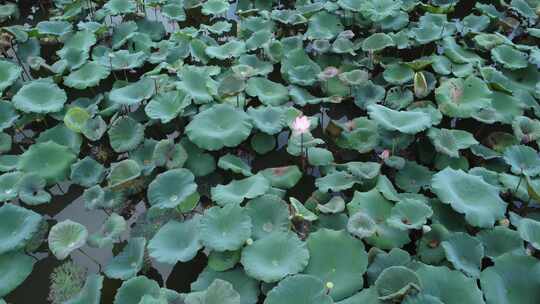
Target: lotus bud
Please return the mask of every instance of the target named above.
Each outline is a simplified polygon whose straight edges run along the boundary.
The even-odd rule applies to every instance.
[[[429,225],[423,225],[422,228],[422,232],[425,233],[429,233],[432,229]]]
[[[325,287],[326,285],[327,290],[328,288],[329,290],[334,288],[334,283],[332,282],[326,282]]]
[[[414,76],[414,92],[416,97],[419,98],[426,96],[428,92],[428,88],[427,81],[423,72],[416,72]]]
[[[508,218],[504,218],[498,221],[499,225],[506,227],[508,227],[510,223],[509,219]]]
[[[250,246],[251,245],[253,244],[253,239],[249,238],[246,240],[246,245]]]
[[[390,150],[386,149],[382,151],[378,156],[380,159],[385,160],[389,158],[390,156]]]

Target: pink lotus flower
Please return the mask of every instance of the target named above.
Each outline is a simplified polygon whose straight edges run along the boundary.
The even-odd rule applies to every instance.
[[[387,149],[384,150],[378,155],[380,159],[384,160],[389,158],[390,154],[390,151]]]
[[[298,134],[302,134],[308,131],[310,126],[310,123],[308,117],[304,115],[299,115],[301,116],[296,117],[292,125],[292,128],[294,132]]]
[[[322,72],[318,74],[319,79],[323,81],[327,81],[327,80],[336,76],[339,74],[339,69],[335,68],[337,67],[330,66],[328,67],[326,67]]]

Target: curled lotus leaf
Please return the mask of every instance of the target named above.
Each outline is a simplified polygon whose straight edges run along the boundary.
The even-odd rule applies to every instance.
[[[520,237],[524,240],[530,243],[534,248],[539,249],[540,247],[540,222],[529,218],[522,218],[517,226]]]
[[[67,99],[67,94],[50,79],[38,79],[27,83],[17,91],[17,93],[13,96],[12,101],[15,108],[26,113],[48,113],[61,111]]]
[[[245,176],[252,176],[253,174],[251,171],[251,169],[247,163],[239,157],[236,156],[231,154],[227,154],[223,156],[218,160],[218,167],[219,167],[224,170],[229,170],[235,173],[241,174]]]
[[[58,260],[62,260],[68,257],[71,252],[85,245],[88,235],[87,229],[81,224],[68,219],[54,225],[49,232],[48,241],[50,250]]]
[[[455,170],[448,167],[433,176],[432,183],[432,190],[444,204],[449,204],[456,211],[460,213],[465,214],[465,218],[469,224],[479,227],[492,227],[495,221],[503,218],[506,211],[506,204],[499,196],[499,189],[484,181],[482,177],[476,176],[465,172],[461,170]]]
[[[241,262],[247,274],[251,277],[269,283],[275,282],[279,281],[288,275],[299,273],[307,266],[309,259],[309,252],[305,243],[300,240],[296,235],[290,232],[274,232],[266,237],[255,241],[250,245],[246,247],[242,250]]]
[[[427,113],[419,111],[399,111],[393,110],[384,106],[374,104],[367,107],[370,118],[382,127],[391,131],[397,131],[408,134],[415,134],[429,128],[432,124],[431,118]]]
[[[395,85],[401,85],[412,81],[415,74],[413,69],[408,66],[404,64],[392,64],[387,67],[383,73],[384,79],[388,82]]]
[[[244,271],[240,268],[236,268],[228,271],[215,271],[207,267],[201,272],[196,281],[191,284],[192,291],[204,291],[216,280],[222,280],[230,283],[233,287],[240,295],[240,304],[254,304],[258,302],[259,288],[259,282],[256,280],[246,275]]]
[[[511,252],[519,254],[523,254],[525,250],[523,246],[523,241],[518,232],[509,228],[502,226],[497,226],[492,229],[488,230],[483,230],[478,233],[477,237],[482,243],[484,247],[486,256],[492,259],[498,258],[498,257]]]
[[[42,217],[38,214],[32,211],[22,207],[8,203],[5,203],[0,209],[0,254],[4,254],[8,252],[24,248],[26,245],[39,230]]]
[[[200,239],[200,232],[198,228],[201,217],[197,216],[193,218],[182,222],[174,220],[169,221],[168,223],[161,227],[148,244],[149,255],[158,261],[163,263],[174,264],[178,262],[185,262],[189,261],[195,257],[197,253],[202,247]]]
[[[211,199],[219,205],[236,204],[240,203],[245,199],[251,199],[257,197],[266,193],[270,187],[270,183],[262,174],[257,174],[241,180],[234,180],[226,185],[218,185],[211,188]]]
[[[6,296],[13,290],[23,283],[31,273],[36,262],[32,257],[18,251],[0,254],[0,267],[2,270],[0,273],[0,297]]]
[[[365,214],[361,212],[358,212],[349,217],[347,224],[347,230],[353,235],[361,239],[373,236],[376,232],[377,229],[375,221]]]
[[[21,75],[22,69],[17,65],[9,61],[4,60],[0,60],[0,92],[2,92],[7,88],[11,86],[19,77]]]
[[[306,38],[311,40],[318,39],[332,39],[345,29],[344,28],[341,22],[339,17],[334,14],[324,11],[320,11],[312,16],[309,20],[308,28],[305,34]]]
[[[127,304],[140,303],[140,300],[145,296],[151,296],[155,298],[159,298],[160,292],[160,288],[157,282],[148,278],[144,276],[137,276],[123,282],[121,286],[118,290],[114,298],[114,304]]]
[[[241,251],[237,250],[235,251],[211,251],[208,257],[208,267],[213,270],[221,272],[221,271],[225,271],[233,268],[238,263],[240,259],[240,255]]]
[[[141,169],[137,162],[131,159],[128,159],[112,164],[111,165],[110,171],[107,177],[110,187],[120,187],[137,178],[141,175]]]
[[[187,106],[189,106],[191,100],[189,99],[187,94],[181,90],[176,90],[178,91],[173,91],[161,93],[155,96],[145,107],[145,112],[150,118],[155,119],[159,119],[164,124],[169,122],[175,118],[182,113]]]
[[[470,148],[471,146],[479,144],[472,134],[466,131],[460,130],[440,129],[436,128],[432,128],[426,133],[437,151],[445,154],[451,157],[455,158],[459,157],[459,150]]]
[[[144,260],[146,241],[146,239],[141,237],[130,238],[127,244],[118,255],[117,255],[105,266],[104,271],[107,277],[117,279],[126,280],[135,276],[142,268]]]
[[[20,180],[22,176],[21,172],[8,172],[0,175],[0,201],[8,201],[16,198],[19,193],[19,186]]]
[[[195,304],[199,303],[212,304],[241,304],[241,297],[239,293],[235,290],[232,284],[227,281],[219,279],[215,279],[208,287],[206,290],[187,294],[184,300],[186,304]]]
[[[316,179],[315,184],[320,191],[325,192],[331,191],[336,192],[344,190],[349,189],[359,182],[354,176],[346,172],[340,171],[335,171],[324,176]]]
[[[100,183],[105,176],[105,167],[101,164],[92,158],[88,156],[84,158],[71,165],[71,181],[82,186],[86,187],[90,187]]]
[[[103,286],[103,276],[95,274],[90,274],[87,278],[84,285],[81,290],[72,298],[65,302],[65,304],[99,304],[101,296],[101,290]]]
[[[313,212],[307,208],[306,209],[305,205],[295,198],[290,196],[289,200],[291,204],[292,208],[294,212],[293,213],[294,217],[295,217],[302,220],[310,222],[316,221],[318,219],[318,215]]]
[[[68,75],[64,77],[64,84],[69,87],[81,90],[97,86],[101,80],[105,79],[109,76],[110,72],[108,68],[96,62],[87,62],[78,69],[72,72]]]
[[[398,248],[392,248],[388,253],[384,251],[377,249],[371,249],[368,254],[370,262],[370,264],[367,270],[367,278],[370,285],[374,283],[382,272],[389,267],[394,266],[407,266],[411,264],[411,257],[408,252]]]
[[[21,177],[18,184],[19,198],[23,202],[28,205],[38,205],[48,203],[51,201],[52,197],[45,189],[46,185],[46,180],[42,177],[35,173],[28,173]]]
[[[138,122],[134,119],[128,116],[125,116],[118,119],[112,124],[110,128],[107,132],[109,136],[110,145],[114,151],[119,153],[124,152],[130,151],[134,149],[143,141],[144,137],[144,126]]]
[[[280,198],[274,195],[265,194],[248,202],[245,207],[246,213],[250,216],[252,225],[252,237],[254,240],[266,237],[273,232],[278,231],[287,232],[290,226],[289,215],[289,209],[286,203]]]
[[[491,49],[491,55],[494,61],[498,62],[500,64],[504,67],[508,69],[519,69],[527,67],[528,63],[527,54],[519,51],[513,47],[508,45],[501,45]]]
[[[459,233],[459,232],[452,235],[442,242],[441,244],[443,248],[447,259],[454,267],[454,268],[462,271],[469,276],[474,277],[479,277],[482,259],[484,256],[484,248],[481,242],[475,238],[465,233]]]
[[[492,93],[486,83],[476,76],[470,76],[465,79],[459,78],[451,78],[441,83],[439,87],[435,91],[435,96],[439,109],[442,113],[451,117],[464,118],[470,117],[477,112],[485,108],[489,108],[491,105],[491,95]]]
[[[290,276],[281,281],[273,288],[268,292],[267,297],[263,304],[284,304],[307,303],[329,304],[334,303],[331,297],[327,294],[327,290],[323,281],[314,276],[303,274],[298,274],[296,275]]]
[[[206,53],[209,57],[218,59],[223,60],[233,57],[238,57],[246,52],[245,43],[240,40],[232,40],[230,41],[218,46],[210,46],[205,49]]]
[[[310,255],[309,263],[303,273],[317,277],[324,282],[330,282],[334,285],[328,294],[336,301],[346,298],[352,295],[363,287],[363,275],[367,268],[368,263],[367,254],[364,249],[362,241],[356,239],[343,230],[339,231],[325,229],[321,229],[310,234],[306,242]]]
[[[519,175],[524,174],[533,177],[540,174],[540,159],[536,150],[528,146],[522,145],[514,145],[509,147],[504,150],[503,157],[506,163],[511,166],[512,173]]]
[[[65,146],[60,145],[52,141],[48,141],[41,143],[37,143],[33,145],[21,155],[17,168],[24,172],[31,173],[35,173],[46,180],[49,185],[65,180],[69,173],[71,164],[76,160],[76,157],[70,149]]]
[[[197,190],[197,185],[194,181],[194,175],[189,170],[182,168],[172,169],[158,175],[150,184],[148,188],[148,199],[150,204],[159,208],[173,208],[177,206],[185,200]]]
[[[251,235],[252,226],[251,219],[244,209],[237,204],[228,204],[223,207],[217,206],[207,209],[199,224],[201,242],[208,248],[217,251],[230,251],[239,249]]]
[[[51,141],[61,146],[68,147],[70,151],[74,152],[75,154],[79,154],[82,143],[82,139],[81,135],[75,132],[70,129],[63,123],[59,123],[59,124],[40,133],[35,142],[39,144],[44,143]]]
[[[172,169],[182,167],[185,163],[188,157],[188,153],[180,143],[176,143],[169,139],[165,139],[160,141],[155,145],[154,150],[152,156],[152,161],[156,166],[165,167],[168,169]]]
[[[379,299],[384,301],[389,300],[393,300],[401,298],[411,293],[421,290],[422,285],[418,276],[415,272],[404,266],[390,266],[381,272],[374,284],[379,294]]]
[[[420,200],[410,199],[403,199],[398,202],[392,208],[390,217],[387,219],[387,223],[391,226],[401,230],[414,229],[420,229],[427,221],[432,215],[433,213],[432,209],[426,204]]]
[[[15,110],[15,109],[12,104],[12,103],[6,101],[0,100],[0,131],[2,131],[11,127],[18,119],[20,117]]]
[[[154,80],[148,78],[144,78],[136,82],[127,84],[128,85],[118,88],[113,88],[109,94],[109,99],[113,102],[119,105],[123,105],[127,106],[136,105],[143,101],[151,98],[154,94],[156,89]]]
[[[339,196],[333,196],[329,201],[324,204],[318,204],[316,209],[323,213],[328,214],[335,214],[343,212],[345,209],[345,202],[343,198]]]
[[[102,248],[111,244],[118,242],[122,234],[127,230],[128,226],[126,220],[121,216],[113,212],[104,222],[96,233],[91,234],[88,239],[88,244],[93,247]]]
[[[375,52],[380,51],[388,47],[394,46],[395,44],[392,38],[388,35],[384,33],[375,33],[365,39],[362,43],[362,49],[367,52]]]
[[[204,69],[199,68],[194,66],[185,66],[180,72],[179,74],[183,80],[179,86],[182,90],[189,93],[189,94],[196,103],[208,103],[214,99],[213,95],[217,95],[217,83],[210,76],[208,72]]]
[[[186,133],[191,141],[201,148],[212,151],[220,149],[224,147],[235,147],[245,140],[251,133],[252,126],[249,120],[249,116],[243,111],[226,104],[219,104],[213,106],[206,110],[196,115],[186,128]]]

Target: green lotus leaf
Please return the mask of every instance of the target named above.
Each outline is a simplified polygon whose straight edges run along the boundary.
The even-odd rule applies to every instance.
[[[354,176],[342,171],[335,171],[324,176],[316,179],[315,184],[320,191],[325,192],[331,191],[336,192],[348,189],[354,186],[358,181]]]
[[[539,295],[539,289],[537,288],[540,284],[539,276],[540,272],[540,267],[535,258],[530,256],[508,253],[499,257],[494,260],[494,266],[489,267],[482,271],[480,281],[487,303],[518,303],[531,304],[535,302],[535,298]]]
[[[101,116],[96,115],[94,118],[91,118],[87,120],[81,130],[81,131],[85,137],[91,141],[96,141],[100,139],[103,135],[107,129],[107,125]]]
[[[173,140],[167,139],[159,141],[155,146],[152,156],[152,161],[156,166],[165,167],[168,169],[172,169],[182,167],[186,161],[188,157],[187,153],[183,146],[179,143],[175,144]]]
[[[186,14],[183,5],[180,3],[168,3],[161,8],[161,13],[166,17],[171,20],[177,21],[181,22],[186,20]]]
[[[309,147],[307,150],[308,160],[309,164],[310,164],[314,166],[324,166],[329,165],[334,162],[334,158],[332,152],[328,150],[323,148],[313,147]]]
[[[329,304],[334,303],[331,297],[327,295],[327,290],[323,281],[314,276],[301,274],[290,276],[279,282],[267,295],[264,304],[283,304],[308,303]]]
[[[27,83],[13,96],[12,101],[15,108],[26,113],[47,113],[60,111],[63,107],[67,99],[66,93],[53,82],[49,79],[38,79]]]
[[[229,8],[229,4],[227,1],[221,0],[207,0],[202,6],[202,13],[206,15],[218,15],[226,13]]]
[[[0,255],[0,267],[2,270],[0,273],[0,297],[6,296],[13,290],[23,283],[32,271],[36,261],[31,257],[21,252],[16,251],[12,252],[6,253]]]
[[[540,139],[540,121],[535,119],[531,119],[525,116],[516,116],[512,122],[512,127],[515,136],[523,142],[527,142],[536,140]]]
[[[90,118],[90,113],[86,109],[76,106],[69,108],[69,109],[64,116],[63,120],[66,127],[71,130],[75,132],[79,133],[83,132],[83,130],[87,122]]]
[[[217,94],[217,84],[210,76],[208,72],[204,69],[193,66],[186,66],[180,71],[179,75],[181,76],[182,80],[180,87],[183,91],[188,92],[190,96],[194,99],[196,103],[207,103],[213,100],[213,95]]]
[[[212,270],[220,272],[228,270],[233,268],[240,260],[241,253],[240,249],[235,251],[211,251],[208,257],[208,267]]]
[[[222,280],[230,283],[233,287],[240,295],[240,304],[254,304],[258,302],[259,288],[259,282],[254,279],[247,276],[242,269],[236,268],[232,270],[220,272],[211,269],[207,266],[199,275],[196,281],[191,284],[191,289],[194,291],[204,291],[216,280]]]
[[[267,134],[272,135],[279,133],[283,129],[284,125],[283,118],[284,111],[282,107],[266,106],[261,106],[256,108],[250,107],[247,112],[256,128]]]
[[[110,187],[118,187],[124,185],[129,182],[139,177],[141,173],[141,169],[137,162],[131,159],[128,159],[112,164],[111,163],[111,168],[108,176],[107,177]]]
[[[22,69],[17,65],[9,61],[4,60],[0,60],[0,92],[2,92],[7,88],[11,86],[19,77],[21,75]]]
[[[128,14],[136,11],[136,5],[135,1],[129,0],[109,0],[103,7],[107,14],[114,15]],[[136,302],[132,302],[134,303],[138,303],[138,301]]]
[[[182,168],[172,169],[158,175],[149,185],[147,194],[149,203],[153,206],[161,209],[166,208],[173,208],[177,206],[197,190],[197,186],[194,181],[194,175],[189,170]]]
[[[391,131],[397,131],[408,134],[414,134],[422,131],[431,126],[432,122],[429,115],[420,111],[396,111],[384,106],[374,104],[367,107],[370,118],[384,128]]]
[[[230,41],[218,46],[211,46],[206,48],[205,51],[208,56],[212,58],[220,59],[221,60],[225,60],[232,57],[238,57],[244,54],[246,51],[244,42],[240,40],[232,40]]]
[[[307,208],[299,201],[295,198],[293,197],[289,197],[289,200],[291,204],[294,214],[293,214],[296,218],[310,222],[317,221],[318,217],[315,213],[311,211]]]
[[[427,134],[432,143],[437,151],[445,154],[451,157],[458,158],[459,156],[459,150],[465,149],[469,148],[474,145],[479,144],[471,133],[461,130],[456,130],[444,129],[432,128],[428,130]]]
[[[384,33],[375,33],[366,38],[362,43],[362,50],[366,51],[367,52],[375,52],[380,51],[388,47],[391,47],[395,45],[394,41],[391,37]]]
[[[256,153],[261,154],[265,154],[275,149],[276,143],[274,136],[266,134],[267,133],[257,133],[251,137],[251,146]]]
[[[236,204],[240,203],[245,199],[251,199],[260,196],[267,192],[270,187],[270,182],[260,174],[257,174],[241,180],[234,180],[226,185],[218,185],[211,188],[211,197],[213,201],[222,206],[229,204]]]
[[[274,232],[266,237],[255,241],[250,245],[244,248],[242,252],[241,262],[249,276],[268,283],[279,281],[288,275],[299,273],[307,266],[309,258],[309,252],[305,244],[294,233]]]
[[[214,158],[211,154],[202,152],[205,151],[201,149],[186,138],[183,138],[180,143],[187,153],[187,157],[185,167],[192,171],[195,176],[204,176],[209,174],[213,172],[216,167],[216,163]]]
[[[527,67],[528,63],[527,54],[519,51],[513,47],[506,45],[501,45],[491,49],[491,53],[492,59],[500,64],[504,67],[508,69],[519,69]]]
[[[0,153],[8,152],[11,150],[12,146],[12,137],[8,134],[2,132],[1,134],[0,132]]]
[[[433,176],[432,185],[432,190],[444,204],[449,204],[456,211],[460,213],[465,214],[465,218],[469,224],[479,227],[492,227],[494,222],[504,217],[506,209],[506,204],[499,196],[499,189],[485,182],[481,177],[472,175],[459,170],[455,170],[448,167]]]
[[[9,128],[18,120],[19,116],[15,110],[12,104],[12,103],[0,100],[0,131],[2,131]]]
[[[122,234],[127,230],[128,226],[126,220],[121,216],[113,212],[103,223],[98,231],[90,235],[87,241],[89,246],[100,248],[111,245],[114,243],[118,242]]]
[[[65,180],[70,170],[70,165],[75,161],[76,157],[70,150],[69,148],[60,145],[52,141],[48,141],[46,142],[33,144],[30,148],[21,155],[17,168],[24,172],[31,173],[35,173],[46,180],[49,185]]]
[[[111,146],[114,151],[119,153],[124,152],[130,151],[134,149],[143,141],[144,137],[144,126],[129,116],[124,116],[114,121],[107,132]]]
[[[120,50],[113,52],[107,50],[101,55],[103,56],[97,58],[97,62],[103,66],[105,66],[112,71],[117,71],[128,70],[142,67],[148,57],[146,53],[142,51],[136,52],[133,53],[127,50]],[[124,102],[136,102],[132,99],[141,98],[135,94],[149,94],[151,84],[147,82],[145,77],[142,81],[142,86],[138,92],[132,92],[131,96],[128,92],[123,91],[121,95],[115,97]]]
[[[52,197],[45,189],[46,185],[46,182],[44,178],[35,173],[27,173],[20,179],[18,185],[19,197],[21,201],[28,205],[38,205],[48,203],[51,201]]]
[[[344,231],[338,231],[326,229],[321,229],[316,232],[310,234],[307,240],[307,245],[309,252],[310,259],[304,273],[315,276],[325,282],[330,282],[334,285],[328,294],[335,300],[340,300],[350,296],[363,287],[363,275],[367,268],[367,254],[361,241],[354,238]]]
[[[482,243],[485,249],[485,255],[491,259],[495,259],[505,254],[510,252],[518,254],[524,254],[523,241],[518,232],[510,229],[503,226],[497,226],[492,229],[480,231],[477,237]]]
[[[415,193],[419,192],[422,188],[426,188],[429,186],[433,174],[428,168],[411,161],[407,161],[402,169],[397,172],[395,180],[397,186],[402,189],[406,191]]]
[[[404,299],[403,304],[444,304],[439,298],[429,295],[421,293],[420,293],[413,295],[409,295]]]
[[[193,292],[186,295],[185,300],[185,304],[196,304],[200,303],[209,304],[241,304],[240,294],[234,289],[232,284],[226,281],[219,279],[215,279],[206,290],[197,292]]]
[[[350,217],[347,223],[347,228],[348,232],[357,237],[361,239],[373,236],[377,230],[377,226],[374,220],[367,215],[361,212],[357,212]]]
[[[276,196],[267,194],[249,201],[246,205],[246,213],[250,216],[252,225],[252,238],[255,240],[265,237],[276,231],[285,232],[289,230],[290,223],[289,218],[289,210],[287,205],[283,200]]]
[[[536,249],[540,248],[540,222],[532,219],[527,218],[523,218],[517,226],[520,237],[524,240],[530,243]]]
[[[400,247],[409,242],[408,232],[391,227],[386,223],[386,219],[390,216],[393,204],[384,197],[381,194],[376,188],[374,188],[367,192],[361,192],[355,191],[353,198],[346,206],[352,218],[358,212],[366,215],[373,220],[376,225],[375,232],[373,235],[364,239],[367,243],[382,249],[390,249],[396,247]]]
[[[372,82],[368,80],[368,81],[362,83],[353,87],[352,93],[354,97],[354,101],[355,105],[362,109],[366,109],[366,107],[370,105],[378,102],[384,99],[386,93],[384,87],[377,85]]]
[[[455,269],[463,271],[466,274],[472,277],[479,277],[482,259],[484,256],[484,248],[481,242],[475,238],[465,233],[455,233],[441,243],[447,259],[453,265]]]
[[[414,70],[406,65],[404,64],[391,64],[384,70],[383,75],[384,79],[391,84],[400,85],[407,83],[412,81],[414,76]]]
[[[270,182],[271,186],[284,189],[289,189],[295,186],[302,177],[302,173],[297,166],[286,166],[282,167],[268,168],[259,172],[260,174],[266,178]]]
[[[152,79],[148,78],[144,78],[136,82],[127,84],[128,85],[118,88],[114,88],[110,91],[109,98],[111,101],[119,105],[126,105],[124,106],[136,105],[140,103],[144,100],[150,99],[154,94],[156,89],[155,87],[155,83]]]
[[[149,255],[160,262],[174,264],[179,261],[182,262],[186,262],[194,258],[197,253],[202,247],[200,240],[199,232],[198,228],[200,220],[198,216],[183,222],[173,221],[175,220],[170,221],[161,228],[150,241],[148,245]]]
[[[153,119],[159,119],[163,123],[168,123],[182,113],[185,108],[190,104],[190,100],[188,97],[188,95],[181,90],[167,92],[156,95],[145,107],[145,111],[148,116]]]
[[[297,48],[285,54],[281,64],[281,73],[285,79],[290,80],[291,83],[304,86],[312,85],[318,80],[317,76],[321,71],[321,67],[307,55],[303,48]]]
[[[98,63],[94,62],[87,62],[78,69],[72,72],[67,76],[64,77],[64,84],[69,87],[74,88],[81,90],[88,89],[86,88],[97,86],[101,80],[105,79],[109,76],[110,72],[108,68]]]
[[[114,298],[114,304],[127,304],[140,303],[141,299],[145,296],[151,296],[155,298],[159,298],[160,294],[160,288],[157,282],[148,278],[144,276],[137,276],[123,282],[121,286],[118,290]]]
[[[141,237],[130,238],[127,244],[118,255],[117,255],[108,263],[104,269],[104,272],[107,277],[116,279],[127,280],[135,276],[142,268],[144,260],[145,249],[146,243],[146,239]]]
[[[511,166],[511,172],[518,175],[525,174],[532,177],[540,174],[540,158],[538,158],[538,153],[534,149],[524,145],[515,145],[509,147],[505,149],[503,157],[506,163]]]
[[[470,76],[464,80],[461,78],[452,78],[442,82],[435,92],[435,96],[439,109],[442,113],[451,117],[465,118],[470,117],[477,112],[485,108],[489,108],[491,105],[491,92],[487,85],[481,79],[474,76]]]
[[[85,245],[88,235],[86,227],[76,222],[74,222],[68,219],[54,225],[49,232],[48,241],[49,247],[51,251],[57,259],[62,260],[68,257],[71,252]]]
[[[47,143],[49,140],[61,146],[68,147],[70,151],[74,152],[75,154],[79,154],[82,143],[82,137],[77,133],[66,127],[66,125],[61,123],[40,133],[35,143]]]
[[[321,213],[330,214],[334,214],[343,212],[345,209],[345,202],[342,197],[338,196],[333,196],[329,201],[324,204],[318,204],[317,207],[317,211],[318,209]]]
[[[227,154],[223,156],[218,160],[218,167],[224,170],[230,170],[235,173],[241,174],[245,176],[252,176],[251,170],[250,166],[241,159],[241,158],[231,154]]]
[[[367,179],[372,179],[376,177],[380,174],[381,166],[379,163],[371,162],[349,162],[344,165],[348,172],[349,172],[353,175],[358,178]]]
[[[218,104],[196,115],[186,128],[186,133],[191,141],[201,148],[209,150],[217,150],[226,147],[232,147],[236,146],[246,139],[250,135],[252,126],[249,121],[248,115],[244,112],[226,104]]]
[[[371,249],[368,254],[370,259],[370,264],[367,270],[367,276],[369,284],[372,285],[377,279],[382,272],[389,267],[394,266],[408,266],[411,262],[411,258],[408,252],[398,248],[394,248],[387,253],[384,251],[377,249]]]
[[[85,187],[90,187],[94,185],[98,184],[102,181],[105,176],[105,170],[104,166],[92,158],[88,156],[84,158],[71,165],[71,175],[70,179],[75,183]]]
[[[400,201],[392,208],[390,217],[387,219],[387,223],[391,226],[401,230],[416,229],[420,229],[422,225],[426,224],[428,218],[432,216],[433,212],[431,208],[420,200],[410,199],[405,199]]]
[[[26,245],[39,230],[42,217],[38,214],[32,211],[19,206],[8,203],[5,203],[0,209],[0,254],[4,254],[8,252],[17,250],[25,247]]]
[[[331,39],[335,37],[344,30],[339,17],[334,14],[329,13],[325,11],[322,11],[315,14],[309,19],[309,23],[307,31],[305,34],[306,38],[311,40],[318,39]]]
[[[403,266],[390,266],[382,271],[375,282],[374,285],[379,295],[379,299],[384,301],[389,300],[395,300],[403,297],[412,292],[420,290],[422,286],[420,279],[415,272]]]
[[[101,290],[103,286],[103,276],[95,274],[90,274],[86,279],[86,281],[80,292],[78,293],[72,298],[65,302],[65,304],[99,304],[101,296]]]
[[[153,162],[153,156],[155,148],[157,144],[157,140],[151,139],[145,139],[142,144],[128,154],[131,159],[137,162],[142,169],[143,175],[148,175],[154,170],[156,166]]]
[[[248,80],[246,90],[247,94],[253,97],[257,97],[263,104],[271,106],[277,106],[282,104],[288,101],[288,89],[281,84],[274,82],[262,77],[253,77]]]
[[[222,207],[217,206],[207,209],[199,225],[200,235],[201,241],[205,247],[217,251],[236,250],[243,246],[246,241],[251,235],[251,227],[252,229],[251,219],[242,207],[236,204],[229,204]]]
[[[19,183],[22,176],[22,172],[9,172],[4,174],[0,175],[0,201],[8,201],[16,198],[19,192]]]

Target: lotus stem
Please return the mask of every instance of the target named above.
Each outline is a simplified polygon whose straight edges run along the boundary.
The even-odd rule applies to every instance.
[[[26,69],[16,50],[12,40],[10,38],[9,44],[10,42],[11,50],[13,51],[14,57],[17,61],[22,69],[24,74],[27,76],[28,80],[31,80],[32,78],[28,71]]]
[[[80,248],[78,248],[77,251],[79,251],[81,253],[93,262],[98,266],[98,271],[101,272],[101,264],[96,260],[89,255],[83,250]]]
[[[123,69],[123,72],[126,83],[127,82],[129,81],[127,75],[126,69]]]
[[[518,183],[516,187],[513,192],[513,194],[517,193],[518,190],[521,184],[523,175],[523,170],[521,170],[521,172]]]
[[[65,195],[66,194],[64,190],[63,190],[59,184],[59,183],[54,184],[56,185],[58,190],[63,194],[61,195]]]

